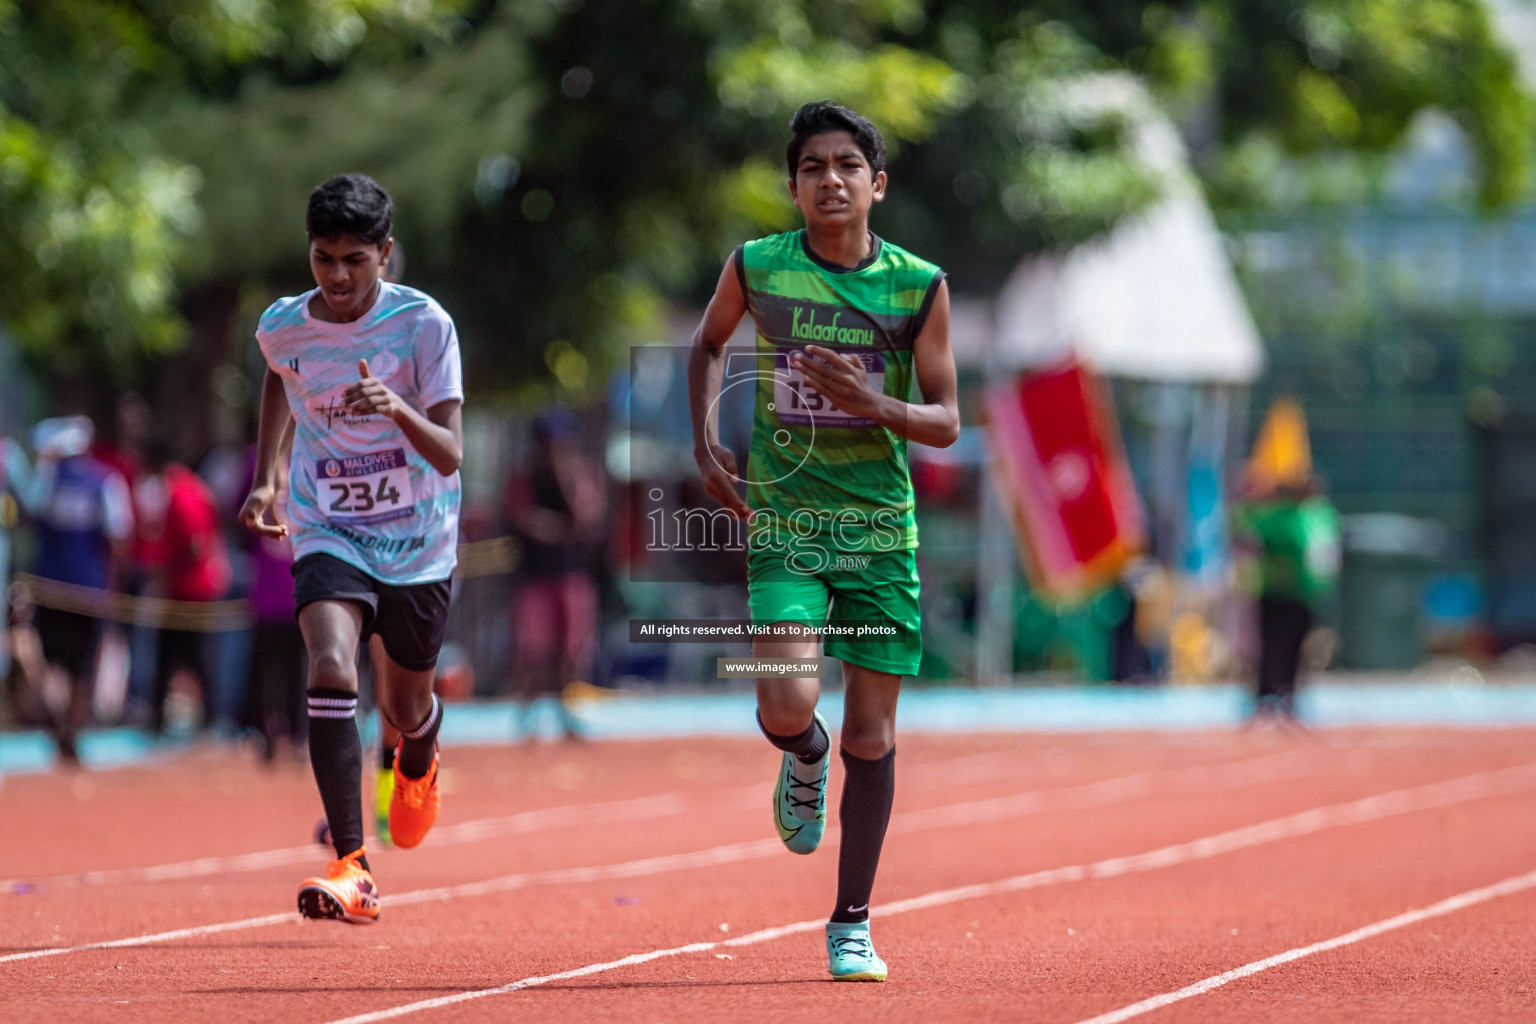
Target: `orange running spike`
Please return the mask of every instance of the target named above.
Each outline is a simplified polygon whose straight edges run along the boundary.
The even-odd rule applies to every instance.
[[[328,864],[325,877],[311,877],[302,884],[298,894],[298,909],[305,918],[325,920],[342,920],[358,924],[375,922],[379,914],[379,893],[370,872],[359,862],[366,854],[365,848],[361,848]]]
[[[394,770],[394,789],[389,810],[389,829],[392,842],[398,848],[409,848],[418,845],[431,829],[439,814],[441,797],[438,781],[439,769],[438,755],[434,752],[433,761],[425,776],[419,779],[412,779],[401,773],[399,766],[399,752],[397,747],[396,764]]]

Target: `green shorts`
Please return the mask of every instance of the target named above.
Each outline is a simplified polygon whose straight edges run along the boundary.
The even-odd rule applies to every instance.
[[[916,675],[922,658],[920,592],[914,549],[871,553],[868,564],[858,568],[828,568],[811,574],[789,567],[782,552],[750,551],[747,570],[749,608],[752,622],[761,625],[783,622],[801,623],[824,630],[824,654],[864,668],[904,676]]]

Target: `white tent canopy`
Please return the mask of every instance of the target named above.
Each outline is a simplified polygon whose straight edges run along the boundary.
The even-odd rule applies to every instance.
[[[1167,182],[1163,199],[1145,214],[1126,220],[1101,239],[1061,253],[1041,255],[1020,263],[996,301],[993,365],[1012,369],[1051,362],[1074,350],[1101,373],[1141,379],[1249,383],[1263,370],[1263,350],[1212,216],[1189,174],[1178,135],[1129,76],[1105,75],[1083,84],[1092,101],[1135,109],[1138,154]]]

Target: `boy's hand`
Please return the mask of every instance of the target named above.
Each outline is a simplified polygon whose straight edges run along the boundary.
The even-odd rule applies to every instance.
[[[704,487],[707,493],[738,518],[750,518],[751,510],[735,490],[733,484],[739,479],[736,460],[733,452],[724,446],[716,444],[710,446],[709,450],[696,456],[696,460]]]
[[[371,375],[366,359],[359,359],[360,380],[348,388],[343,395],[343,401],[347,404],[349,412],[355,415],[380,414],[394,420],[406,407],[403,401],[381,381]]]
[[[873,419],[882,394],[872,389],[862,362],[854,356],[841,354],[820,346],[808,345],[803,352],[791,353],[791,365],[801,372],[814,389],[833,404],[836,408],[849,415]]]
[[[243,526],[260,536],[271,538],[280,538],[289,535],[288,527],[281,523],[268,523],[265,519],[265,514],[272,504],[276,495],[276,489],[269,485],[258,485],[252,488],[237,517]]]

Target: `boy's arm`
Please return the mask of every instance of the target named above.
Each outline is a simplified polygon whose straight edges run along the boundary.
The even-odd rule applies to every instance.
[[[949,296],[947,282],[940,282],[927,320],[914,343],[913,360],[915,374],[924,402],[910,403],[874,390],[860,360],[817,345],[807,345],[804,354],[794,353],[790,358],[815,389],[843,412],[871,419],[904,438],[933,447],[948,447],[958,438],[960,426],[957,398],[957,381],[949,334]]]
[[[694,440],[694,453],[703,485],[708,493],[737,516],[744,518],[750,515],[750,509],[734,489],[738,469],[734,453],[719,443],[717,415],[709,416],[721,392],[726,345],[746,311],[746,300],[738,278],[733,258],[727,261],[702,320],[693,336],[688,365],[688,393]]]
[[[343,397],[352,412],[359,415],[378,413],[395,421],[415,449],[443,476],[451,476],[462,465],[462,402],[457,398],[440,401],[429,407],[424,415],[411,407],[381,381],[371,375],[366,359],[359,359],[360,380],[349,387]]]
[[[287,525],[267,523],[264,516],[276,496],[276,466],[278,455],[288,437],[292,419],[285,386],[281,378],[268,367],[263,380],[255,462],[251,491],[239,513],[239,521],[248,529],[261,536],[274,537],[287,536]]]

